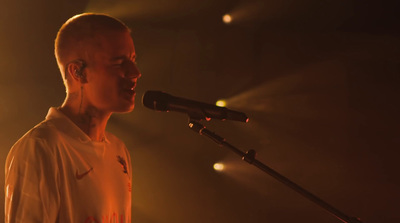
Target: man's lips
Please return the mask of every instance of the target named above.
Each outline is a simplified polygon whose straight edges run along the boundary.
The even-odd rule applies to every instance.
[[[123,88],[124,90],[125,91],[134,91],[136,86],[136,82],[132,82],[132,83],[125,84]]]
[[[130,88],[128,89],[124,89],[124,92],[126,92],[130,94],[135,94],[136,93],[134,88]]]
[[[135,90],[135,86],[131,86],[133,87],[126,88],[125,87],[124,92],[130,96],[131,97],[135,97],[136,93]]]
[[[126,96],[127,97],[130,99],[133,99],[134,98],[136,94],[135,89],[136,85],[136,81],[128,81],[124,83],[122,87],[122,90]]]

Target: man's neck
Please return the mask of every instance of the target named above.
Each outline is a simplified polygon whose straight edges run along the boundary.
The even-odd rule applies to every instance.
[[[58,109],[62,112],[72,121],[85,133],[94,141],[104,141],[105,133],[105,129],[109,118],[112,114],[103,114],[93,109],[86,108],[86,109],[80,107],[76,108],[67,104],[64,104]]]

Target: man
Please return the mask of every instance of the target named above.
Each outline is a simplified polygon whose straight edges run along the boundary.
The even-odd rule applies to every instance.
[[[135,102],[135,88],[137,80],[141,75],[135,63],[135,51],[129,28],[119,20],[103,14],[84,13],[71,18],[60,28],[55,41],[55,54],[66,88],[66,97],[64,103],[58,108],[51,107],[45,120],[26,133],[11,149],[6,161],[5,192],[5,222],[19,222],[28,223],[33,222],[48,223],[131,222],[131,165],[129,153],[123,142],[105,130],[108,119],[115,112],[129,112],[133,110]]]

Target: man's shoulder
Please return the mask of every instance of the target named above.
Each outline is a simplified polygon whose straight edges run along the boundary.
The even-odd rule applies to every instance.
[[[113,134],[109,132],[104,133],[106,134],[107,141],[112,144],[117,145],[125,146],[124,142],[119,138]]]
[[[23,139],[30,139],[47,140],[51,140],[57,138],[58,133],[57,132],[57,127],[56,129],[52,122],[48,120],[45,120],[41,122],[28,131],[25,135],[21,137],[21,141]]]
[[[43,160],[54,156],[55,154],[54,148],[55,148],[52,144],[56,143],[58,139],[57,132],[54,131],[52,124],[47,121],[43,121],[31,129],[20,138],[11,148],[7,157],[6,163],[7,167],[13,159],[19,160],[23,159],[25,162],[29,162],[33,163],[38,161],[36,160]],[[19,162],[20,164],[24,163]]]
[[[41,122],[32,128],[21,137],[13,146],[13,148],[26,147],[32,148],[33,147],[40,147],[42,148],[46,145],[53,144],[51,143],[57,142],[58,134],[56,129],[52,124],[52,123],[47,120]]]

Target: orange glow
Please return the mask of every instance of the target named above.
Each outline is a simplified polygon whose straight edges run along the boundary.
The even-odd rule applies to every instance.
[[[231,23],[232,19],[231,15],[229,14],[225,14],[223,17],[223,22],[227,24]]]
[[[225,107],[226,105],[226,101],[224,100],[218,100],[216,103],[217,106],[221,107]]]
[[[219,171],[219,172],[224,170],[224,164],[220,163],[215,163],[213,166],[214,170]]]

